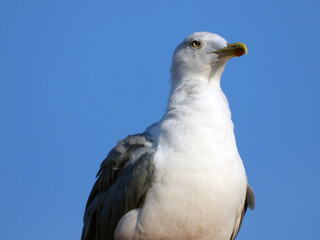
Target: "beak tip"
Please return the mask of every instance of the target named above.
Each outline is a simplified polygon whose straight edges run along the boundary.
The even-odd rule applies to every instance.
[[[237,57],[242,57],[240,56],[247,55],[248,54],[247,49],[239,48],[234,51],[234,55]]]

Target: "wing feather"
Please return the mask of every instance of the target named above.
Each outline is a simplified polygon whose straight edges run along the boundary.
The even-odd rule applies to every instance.
[[[244,216],[248,207],[253,210],[255,207],[255,198],[254,193],[250,185],[248,183],[247,186],[247,190],[245,202],[244,206],[241,213],[240,219],[239,223],[237,218],[234,230],[230,238],[230,240],[235,240],[235,239],[237,236],[241,227]]]
[[[149,135],[143,134],[130,135],[123,140],[119,141],[118,145],[110,151],[108,155],[101,165],[97,175],[97,179],[93,187],[88,199],[84,216],[84,223],[81,240],[113,239],[114,230],[122,216],[129,211],[140,206],[143,201],[148,188],[151,186],[154,169],[153,160],[153,152],[149,149],[152,144],[152,140]]]

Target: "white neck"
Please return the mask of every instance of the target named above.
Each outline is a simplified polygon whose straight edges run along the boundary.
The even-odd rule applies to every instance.
[[[233,126],[228,102],[220,87],[220,76],[216,76],[210,79],[199,77],[180,79],[180,82],[173,82],[170,93],[167,110],[161,121],[161,128],[163,132],[163,136],[169,144],[175,142],[179,141],[184,138],[189,139],[193,136],[185,136],[186,132],[185,129],[188,129],[188,133],[197,134],[203,127],[211,132],[200,133],[211,138],[230,138],[234,139]],[[171,135],[177,133],[179,135]]]

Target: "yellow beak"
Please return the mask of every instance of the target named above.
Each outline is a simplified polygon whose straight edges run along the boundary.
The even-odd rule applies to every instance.
[[[217,51],[213,52],[214,53],[222,57],[225,56],[229,56],[233,57],[235,56],[239,57],[243,55],[248,53],[246,45],[242,43],[231,43],[226,45],[228,46]]]

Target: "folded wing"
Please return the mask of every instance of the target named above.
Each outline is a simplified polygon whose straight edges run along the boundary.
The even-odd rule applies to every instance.
[[[121,217],[132,209],[140,207],[144,200],[147,190],[151,187],[154,169],[153,157],[154,153],[150,148],[152,144],[152,138],[147,134],[142,134],[130,135],[125,139],[120,141],[116,147],[112,149],[105,160],[101,164],[100,169],[97,175],[97,179],[90,194],[88,199],[84,216],[84,223],[81,240],[113,239],[114,231]]]

